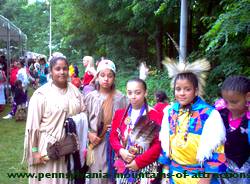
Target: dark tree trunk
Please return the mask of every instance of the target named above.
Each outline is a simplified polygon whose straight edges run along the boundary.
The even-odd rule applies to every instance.
[[[148,35],[146,34],[145,33],[143,37],[142,52],[142,57],[145,62],[148,58]]]
[[[162,69],[162,67],[163,67],[161,63],[162,63],[163,57],[163,26],[161,22],[158,22],[156,29],[156,35],[155,40],[156,48],[156,52],[157,58],[156,63],[157,67]]]
[[[175,51],[174,45],[170,38],[167,36],[166,35],[168,42],[167,40],[168,50],[168,57],[173,58],[174,58],[174,52],[175,54],[174,49]],[[168,28],[168,32],[171,37],[174,38],[174,23],[170,22],[172,23],[167,24],[169,25]]]

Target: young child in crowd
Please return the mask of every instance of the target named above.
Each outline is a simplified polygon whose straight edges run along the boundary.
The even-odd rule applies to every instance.
[[[163,178],[162,183],[173,183],[184,184],[188,183],[193,184],[204,184],[213,183],[212,176],[217,173],[225,172],[226,168],[225,163],[225,156],[223,150],[223,145],[225,138],[225,129],[221,118],[219,112],[202,100],[199,95],[201,90],[202,84],[198,82],[203,80],[200,76],[204,76],[203,72],[209,70],[210,66],[206,60],[199,60],[193,63],[187,64],[183,68],[182,63],[176,64],[170,60],[166,64],[170,78],[173,78],[173,85],[176,102],[168,108],[164,108],[164,115],[161,127],[160,135],[159,135],[163,151],[163,152],[158,161],[164,165],[162,172],[171,177]],[[201,172],[208,174],[204,177],[196,177],[198,173],[203,173]],[[181,174],[183,176],[183,173],[186,173],[185,177],[181,177],[177,177]]]
[[[8,113],[8,115],[4,116],[3,119],[12,119],[15,115],[17,110],[17,106],[19,105],[26,104],[27,98],[27,96],[23,89],[22,84],[23,83],[19,80],[18,79],[15,83],[14,92],[14,100],[13,100],[11,112]]]
[[[162,120],[157,111],[149,106],[146,99],[147,93],[147,87],[145,82],[142,79],[136,78],[128,81],[127,84],[127,96],[130,103],[127,108],[117,110],[113,119],[110,140],[111,145],[115,151],[117,156],[114,166],[115,165],[118,173],[125,175],[129,174],[150,173],[157,173],[157,165],[156,161],[160,155],[161,149],[160,143],[158,138],[161,120]],[[125,184],[129,183],[133,184],[140,183],[149,183],[153,178],[139,177],[132,177],[127,178],[116,178],[117,184]]]
[[[40,64],[37,62],[34,63],[34,68],[32,72],[33,74],[33,76],[35,80],[33,84],[33,88],[36,89],[39,87],[39,78],[40,68]]]
[[[225,102],[225,106],[217,107],[218,108],[224,123],[226,129],[226,133],[225,152],[227,160],[228,168],[227,172],[241,173],[249,175],[250,171],[250,157],[249,131],[250,131],[249,127],[250,113],[249,109],[250,97],[250,79],[246,77],[242,76],[231,76],[226,79],[222,85],[221,90],[222,96]],[[236,178],[233,177],[229,178],[221,178],[223,184],[238,183],[236,184],[250,183],[250,179],[246,177],[238,177]]]
[[[43,57],[39,59],[39,62],[40,66],[38,71],[39,81],[39,85],[41,86],[47,83],[48,82],[47,77],[49,73],[49,67],[48,63],[47,63],[45,58]]]
[[[163,118],[163,111],[165,107],[169,105],[167,101],[168,101],[168,98],[165,92],[163,91],[156,91],[155,94],[155,99],[157,103],[154,105],[154,109],[158,111],[162,116]]]
[[[81,80],[78,76],[78,74],[74,73],[71,78],[71,83],[79,89],[81,85]]]

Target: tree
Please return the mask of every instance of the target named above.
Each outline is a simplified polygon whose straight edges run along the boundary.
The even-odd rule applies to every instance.
[[[210,60],[213,66],[213,70],[210,74],[208,81],[209,85],[207,89],[209,95],[207,97],[211,99],[219,90],[218,88],[225,78],[231,75],[243,75],[250,76],[250,64],[249,60],[250,42],[249,32],[250,18],[249,19],[250,4],[248,0],[225,0],[221,2],[222,11],[217,18],[211,25],[207,33],[202,36],[200,47],[203,52]]]
[[[22,30],[27,36],[27,49],[36,52],[43,54],[48,55],[48,27],[42,25],[48,25],[49,18],[48,17],[48,8],[46,4],[44,3],[39,3],[39,2],[32,4],[28,5],[27,1],[23,0],[24,1],[3,1],[3,4],[1,4],[0,13],[6,17],[10,20]],[[31,17],[35,17],[35,19],[31,19]]]

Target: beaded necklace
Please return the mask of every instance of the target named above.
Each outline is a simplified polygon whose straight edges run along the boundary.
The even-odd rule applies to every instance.
[[[176,136],[178,133],[182,133],[181,132],[180,126],[177,133],[177,126],[181,125],[180,124],[179,121],[179,117],[188,112],[188,116],[187,116],[188,118],[185,130],[184,136],[184,140],[186,143],[187,139],[188,133],[190,125],[190,119],[192,116],[193,115],[192,108],[193,103],[196,101],[196,97],[191,104],[190,102],[190,104],[185,106],[186,107],[179,108],[177,114],[176,118],[172,123],[173,131]],[[179,146],[183,146],[182,144]]]
[[[187,140],[188,132],[190,125],[190,119],[192,115],[192,114],[189,109],[180,109],[178,113],[176,122],[175,123],[175,134],[177,133],[176,130],[176,126],[178,126],[180,125],[179,121],[179,117],[186,113],[187,111],[188,113],[187,119],[188,118],[185,130],[184,137],[184,141],[186,142]],[[182,133],[181,132],[180,126],[178,132],[178,133]]]

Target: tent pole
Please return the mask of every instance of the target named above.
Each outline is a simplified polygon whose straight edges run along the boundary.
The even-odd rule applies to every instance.
[[[8,21],[7,26],[7,75],[6,73],[7,79],[7,83],[6,94],[8,100],[8,98],[10,93],[9,92],[9,83],[10,67],[10,25]]]

